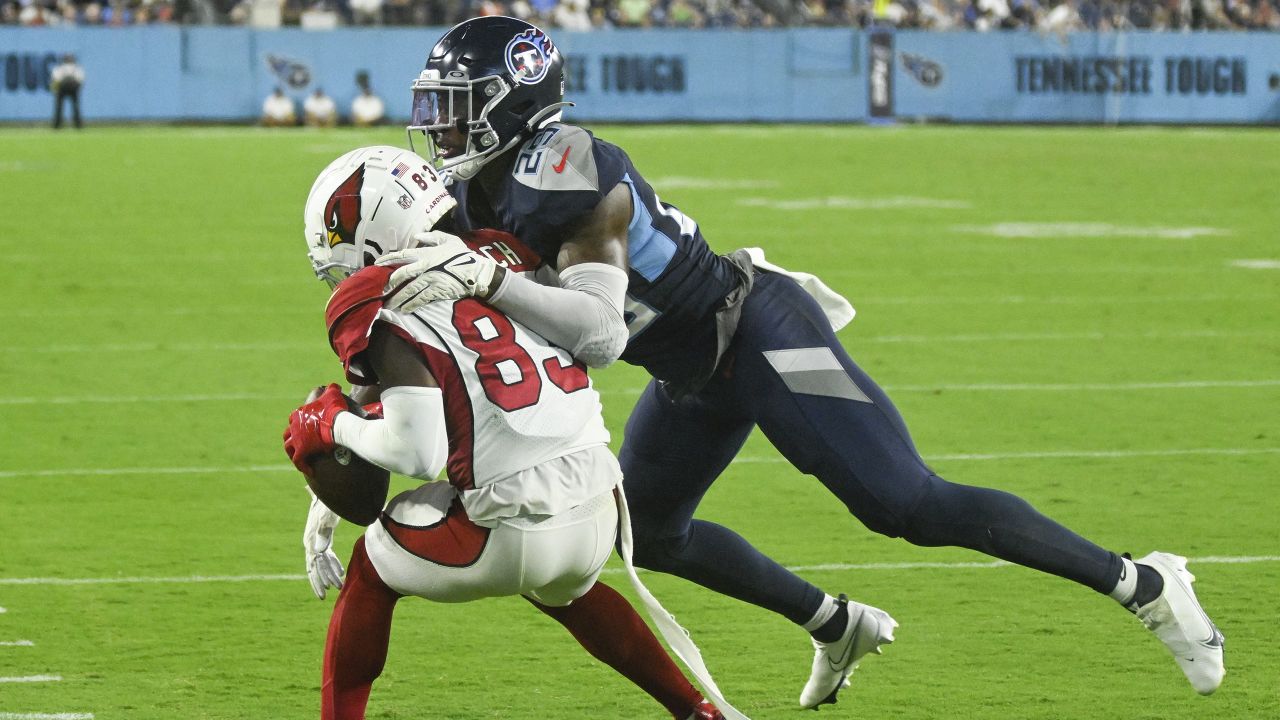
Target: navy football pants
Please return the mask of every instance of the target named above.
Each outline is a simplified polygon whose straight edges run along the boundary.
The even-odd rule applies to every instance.
[[[655,381],[646,388],[629,418],[620,457],[635,533],[635,564],[677,575],[724,594],[773,610],[798,623],[806,623],[819,608],[824,593],[763,555],[729,528],[692,518],[700,499],[742,446],[755,424],[798,470],[816,476],[864,525],[876,532],[924,546],[962,546],[1079,582],[1100,592],[1109,592],[1119,579],[1120,559],[1044,516],[1020,498],[1004,492],[949,483],[936,475],[921,459],[901,417],[883,391],[847,356],[818,304],[788,277],[758,272],[754,288],[745,302],[737,333],[716,375],[701,392],[674,403]]]

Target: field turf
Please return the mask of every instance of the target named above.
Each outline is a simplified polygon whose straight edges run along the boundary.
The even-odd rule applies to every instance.
[[[757,435],[706,498],[699,516],[726,523],[821,587],[886,608],[901,622],[897,643],[867,661],[825,719],[1263,719],[1280,717],[1276,595],[1280,582],[1280,202],[1280,134],[1247,130],[659,126],[594,128],[600,136],[624,145],[664,198],[698,219],[717,250],[759,245],[781,266],[815,272],[853,301],[860,315],[841,335],[853,357],[894,396],[926,458],[949,480],[1009,489],[1102,545],[1143,555],[1154,548],[1190,555],[1200,597],[1227,637],[1228,676],[1216,696],[1197,697],[1157,640],[1111,601],[1068,583],[960,550],[920,548],[869,533],[813,479],[796,473]],[[312,386],[340,378],[321,321],[326,290],[310,276],[301,233],[302,204],[315,172],[355,145],[402,142],[400,130],[326,132],[147,128],[0,131],[3,343],[0,355],[0,718],[315,718],[323,637],[333,598],[317,602],[302,574],[306,493],[279,446],[286,415]],[[409,598],[398,610],[390,659],[370,705],[371,718],[659,718],[661,708],[583,653],[559,627],[516,599],[447,607]],[[780,618],[667,576],[646,575],[652,589],[693,633],[729,698],[754,718],[793,718],[812,654],[804,633]],[[616,442],[644,374],[619,365],[593,374]],[[343,560],[358,530],[344,525],[338,536]],[[605,579],[629,594],[615,562]]]

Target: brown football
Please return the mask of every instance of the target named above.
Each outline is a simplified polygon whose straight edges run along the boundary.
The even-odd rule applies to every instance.
[[[390,475],[388,471],[365,460],[346,448],[340,447],[334,452],[317,455],[308,459],[313,471],[307,482],[313,493],[331,510],[345,520],[360,526],[367,526],[376,521],[386,502]],[[368,414],[353,400],[348,396],[348,405],[351,411],[362,417]],[[315,388],[305,402],[310,402],[318,397],[323,388]]]
[[[307,478],[308,485],[317,497],[330,509],[345,520],[359,526],[367,526],[376,521],[386,502],[390,476],[388,471],[364,460],[345,448],[339,447],[336,452],[317,456],[309,461],[313,470],[312,476]]]

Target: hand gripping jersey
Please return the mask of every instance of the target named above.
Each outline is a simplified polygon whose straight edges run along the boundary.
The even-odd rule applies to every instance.
[[[585,367],[570,355],[481,301],[470,299],[432,303],[411,315],[382,307],[393,268],[372,266],[362,269],[339,284],[325,310],[330,342],[353,384],[375,384],[377,379],[363,356],[375,322],[382,322],[416,349],[442,389],[449,446],[447,473],[473,519],[559,511],[613,488],[618,478],[617,472],[580,477],[581,451],[596,449],[607,455],[608,433],[603,424],[599,396],[591,386]],[[464,238],[473,249],[487,254],[513,272],[532,271],[538,262],[537,256],[513,237],[497,232],[477,232]]]
[[[454,218],[464,229],[498,228],[513,234],[553,265],[571,225],[595,208],[606,194],[623,182],[631,192],[633,209],[628,231],[629,283],[625,314],[631,338],[621,359],[646,368],[653,376],[676,385],[695,384],[712,372],[719,350],[715,315],[746,281],[740,266],[712,252],[695,222],[672,206],[661,202],[621,148],[593,137],[590,131],[554,122],[541,130],[517,150],[512,174],[504,179],[494,197],[468,197],[472,192],[481,193],[475,181],[457,181],[450,189],[459,202]]]

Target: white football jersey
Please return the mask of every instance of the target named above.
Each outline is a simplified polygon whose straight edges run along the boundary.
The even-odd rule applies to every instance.
[[[434,302],[409,315],[383,308],[377,318],[403,330],[419,348],[426,363],[442,389],[450,443],[449,478],[461,490],[485,486],[552,459],[608,443],[609,435],[602,420],[600,399],[589,380],[585,367],[526,327],[478,300]]]
[[[534,332],[479,300],[436,301],[413,313],[401,313],[381,306],[393,268],[373,266],[362,269],[339,284],[326,311],[331,343],[347,370],[348,378],[359,385],[377,382],[361,357],[375,322],[382,321],[417,349],[442,390],[449,446],[448,479],[461,493],[469,515],[475,520],[533,514],[554,514],[613,488],[622,476],[607,446],[610,437],[602,419],[600,397],[592,386],[584,365]],[[523,264],[511,263],[508,270],[525,271]]]

